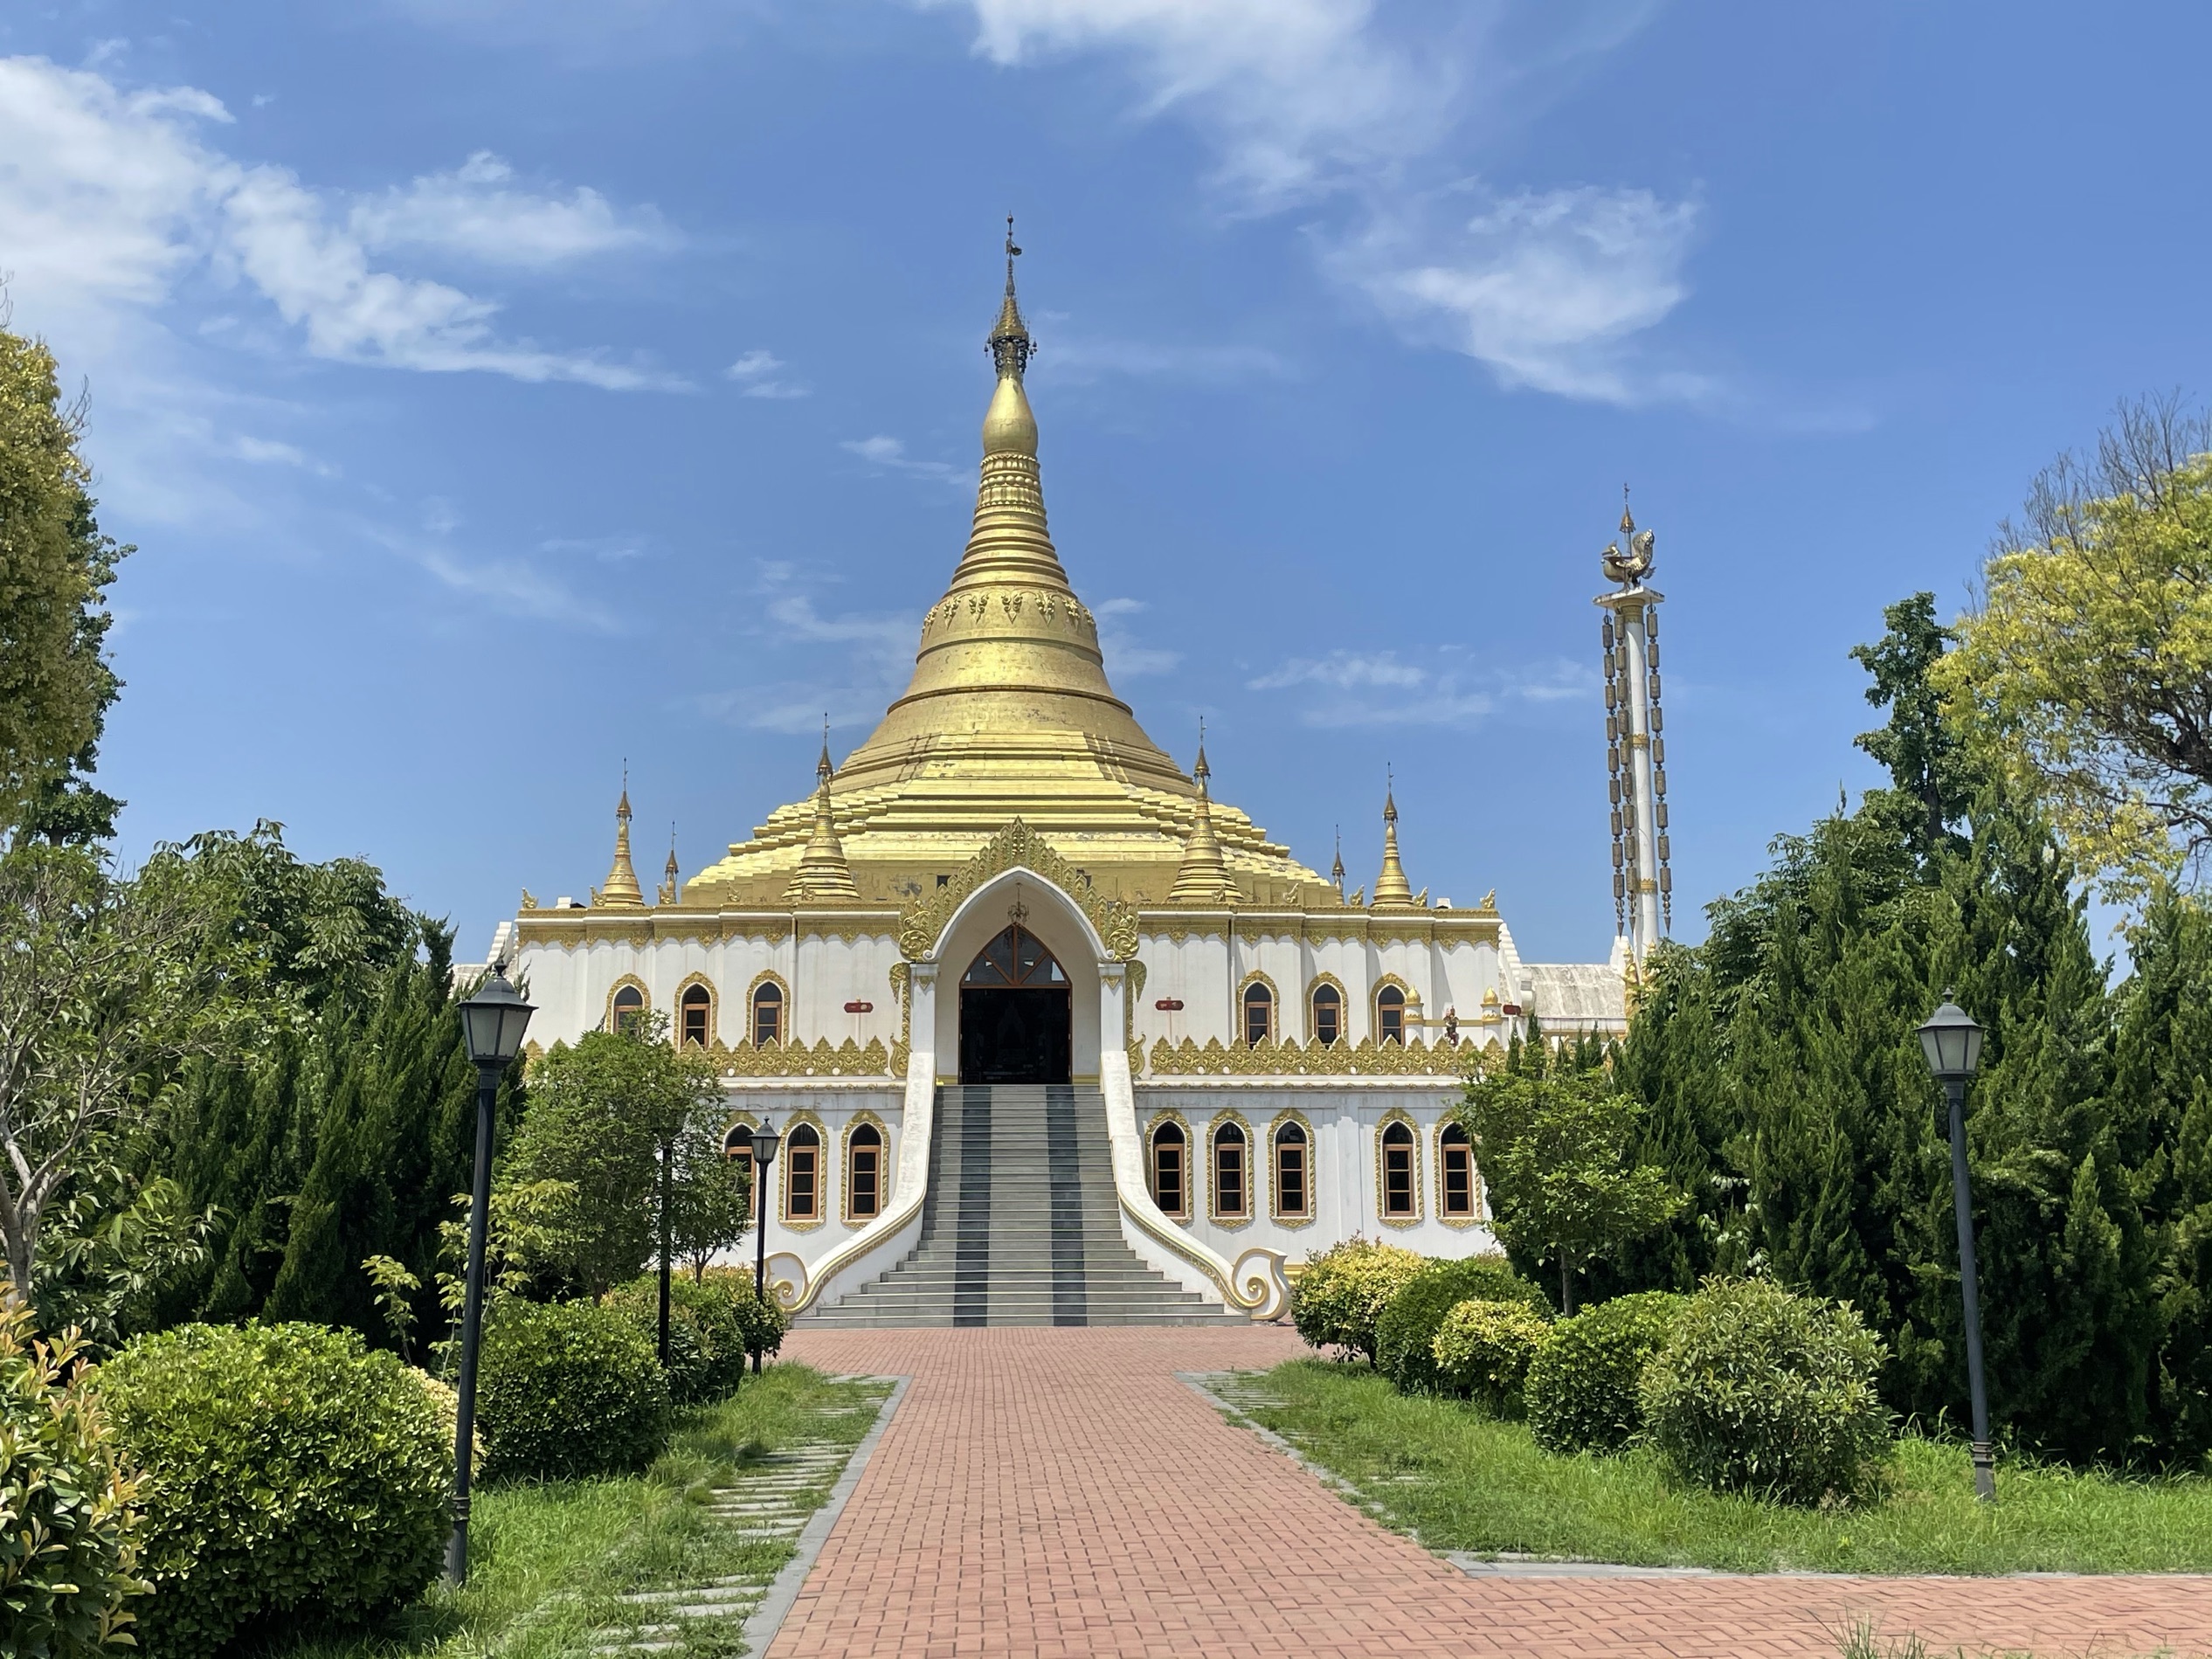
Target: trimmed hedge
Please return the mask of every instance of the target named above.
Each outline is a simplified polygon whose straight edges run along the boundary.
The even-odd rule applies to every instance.
[[[1623,1450],[1645,1428],[1640,1392],[1642,1374],[1651,1357],[1665,1344],[1685,1297],[1656,1291],[1628,1295],[1591,1306],[1553,1326],[1552,1338],[1531,1361],[1525,1383],[1526,1410],[1532,1437],[1545,1449],[1557,1453],[1593,1452],[1606,1455]]]
[[[1422,1268],[1424,1259],[1411,1250],[1354,1236],[1308,1260],[1291,1288],[1292,1322],[1301,1337],[1314,1348],[1336,1346],[1373,1361],[1377,1321],[1393,1296]]]
[[[1766,1281],[1716,1281],[1701,1289],[1680,1310],[1665,1346],[1650,1359],[1641,1381],[1641,1403],[1651,1441],[1680,1477],[1719,1491],[1745,1492],[1801,1505],[1862,1495],[1874,1486],[1891,1444],[1891,1414],[1876,1393],[1876,1377],[1886,1348],[1849,1305],[1797,1296]]]
[[[296,1615],[346,1621],[367,1620],[413,1600],[438,1575],[450,1525],[450,1441],[434,1400],[393,1354],[368,1351],[358,1334],[301,1324],[235,1326],[187,1325],[133,1341],[100,1372],[99,1388],[122,1454],[146,1478],[144,1568],[156,1593],[139,1617],[146,1652],[154,1659],[214,1655],[248,1628]]]
[[[683,1407],[721,1400],[738,1389],[746,1368],[748,1352],[735,1289],[729,1281],[695,1282],[687,1275],[676,1275],[671,1280],[670,1352],[665,1369],[672,1403]],[[658,1275],[647,1275],[615,1289],[605,1303],[629,1319],[658,1351]],[[744,1301],[751,1301],[749,1285]]]
[[[1433,1344],[1447,1315],[1459,1303],[1470,1299],[1517,1303],[1548,1319],[1551,1305],[1539,1288],[1516,1274],[1503,1255],[1490,1254],[1466,1258],[1429,1261],[1396,1291],[1376,1322],[1376,1366],[1402,1392],[1433,1392],[1446,1387],[1434,1360]]]
[[[1531,1360],[1551,1337],[1552,1324],[1523,1304],[1469,1298],[1449,1310],[1433,1343],[1433,1354],[1440,1379],[1447,1389],[1469,1396],[1493,1415],[1510,1419],[1522,1414],[1524,1380]]]
[[[142,1529],[140,1478],[121,1467],[114,1434],[100,1407],[95,1370],[82,1361],[76,1331],[52,1343],[37,1341],[29,1310],[0,1308],[0,1651],[18,1659],[93,1659],[119,1651],[136,1615],[125,1604],[149,1587],[137,1577]]]
[[[486,1450],[485,1476],[491,1480],[577,1478],[642,1469],[664,1448],[670,1427],[670,1390],[657,1362],[654,1341],[622,1311],[585,1302],[544,1304],[505,1297],[487,1315],[478,1379],[478,1419]]]

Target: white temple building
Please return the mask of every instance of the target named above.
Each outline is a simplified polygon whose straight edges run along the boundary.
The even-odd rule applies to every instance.
[[[1664,874],[1663,799],[1652,811],[1656,678],[1647,534],[1630,543],[1644,563],[1607,599],[1610,671],[1614,624],[1639,630],[1630,721],[1607,675],[1614,752],[1616,900],[1626,931],[1607,964],[1525,964],[1490,896],[1464,909],[1414,889],[1401,861],[1395,803],[1384,800],[1379,869],[1362,890],[1303,864],[1240,811],[1212,798],[1203,745],[1188,773],[1152,742],[1107,682],[1094,617],[1075,592],[1047,529],[1025,369],[1034,346],[1014,297],[1011,241],[973,531],[943,598],[923,616],[914,678],[868,739],[834,767],[826,744],[814,788],[686,881],[674,863],[650,902],[632,867],[626,789],[611,871],[587,902],[524,903],[495,946],[536,1006],[532,1049],[653,1014],[720,1062],[736,1157],[763,1118],[784,1137],[764,1192],[771,1276],[785,1304],[813,1323],[1067,1324],[1277,1317],[1298,1260],[1356,1234],[1449,1256],[1489,1248],[1482,1181],[1451,1115],[1467,1072],[1532,1013],[1548,1034],[1622,1032],[1635,964],[1659,923],[1638,907]]]

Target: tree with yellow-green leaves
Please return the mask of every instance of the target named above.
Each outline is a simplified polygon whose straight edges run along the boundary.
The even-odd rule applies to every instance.
[[[2003,525],[1985,570],[1985,595],[1956,626],[1958,648],[1931,667],[1929,680],[1974,746],[2024,798],[2039,799],[2073,861],[2116,900],[2134,900],[2198,870],[2212,844],[2212,424],[2167,399],[2125,405],[2089,457],[2063,456],[2034,481],[2022,523]]]
[[[62,403],[55,361],[44,345],[0,328],[0,828],[60,843],[80,844],[111,835],[117,803],[85,783],[105,714],[119,687],[102,652],[110,619],[103,600],[119,560],[130,551],[100,534],[93,516],[89,468],[77,449],[82,409]]]

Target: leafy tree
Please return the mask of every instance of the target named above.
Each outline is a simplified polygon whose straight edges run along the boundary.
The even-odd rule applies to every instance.
[[[1547,1060],[1543,1042],[1517,1040],[1503,1068],[1470,1081],[1458,1116],[1475,1148],[1502,1239],[1524,1254],[1549,1254],[1558,1260],[1563,1312],[1574,1312],[1574,1273],[1597,1254],[1657,1230],[1682,1207],[1683,1200],[1659,1168],[1630,1160],[1645,1112],[1641,1102],[1623,1092],[1605,1068]]]
[[[62,405],[54,360],[43,345],[0,328],[0,823],[55,843],[82,844],[110,835],[117,804],[73,776],[91,766],[104,715],[119,686],[102,651],[110,619],[103,598],[120,560],[130,552],[99,533],[88,490],[91,469],[78,451],[82,408]]]
[[[1958,623],[1959,649],[1930,667],[1930,684],[2020,793],[2041,798],[2072,859],[2117,898],[2135,900],[2198,864],[2212,840],[2212,424],[2167,399],[2124,405],[2091,457],[2063,456],[2033,482],[2022,523],[2003,525],[1985,570],[1984,602]]]
[[[739,1243],[750,1224],[750,1183],[746,1175],[750,1165],[730,1158],[722,1150],[727,1113],[718,1089],[695,1100],[673,1144],[674,1165],[670,1207],[674,1250],[691,1268],[695,1281],[703,1282],[705,1269],[715,1255]]]
[[[501,1187],[556,1184],[564,1192],[534,1242],[517,1247],[519,1263],[537,1275],[567,1282],[595,1299],[641,1272],[658,1239],[656,1199],[660,1152],[721,1096],[711,1061],[694,1051],[680,1051],[667,1041],[660,1021],[624,1031],[588,1033],[573,1046],[556,1045],[532,1075],[529,1103],[498,1176]]]
[[[86,850],[22,840],[0,856],[0,1242],[5,1248],[9,1305],[22,1305],[39,1282],[42,1233],[48,1212],[73,1179],[103,1168],[109,1142],[189,1057],[224,1050],[235,1039],[242,985],[252,971],[222,932],[225,894],[175,847],[162,847],[135,876],[121,877],[108,861]]]

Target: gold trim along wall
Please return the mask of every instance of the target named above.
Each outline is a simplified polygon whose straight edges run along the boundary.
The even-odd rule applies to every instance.
[[[1455,1045],[1429,1044],[1417,1038],[1404,1043],[1378,1043],[1371,1035],[1354,1044],[1343,1040],[1331,1045],[1286,1039],[1255,1046],[1225,1044],[1212,1037],[1202,1046],[1187,1037],[1173,1046],[1161,1037],[1142,1056],[1144,1073],[1155,1077],[1220,1075],[1281,1076],[1360,1076],[1400,1075],[1466,1078],[1478,1062],[1502,1056],[1504,1050],[1495,1038],[1480,1047],[1465,1036]]]

